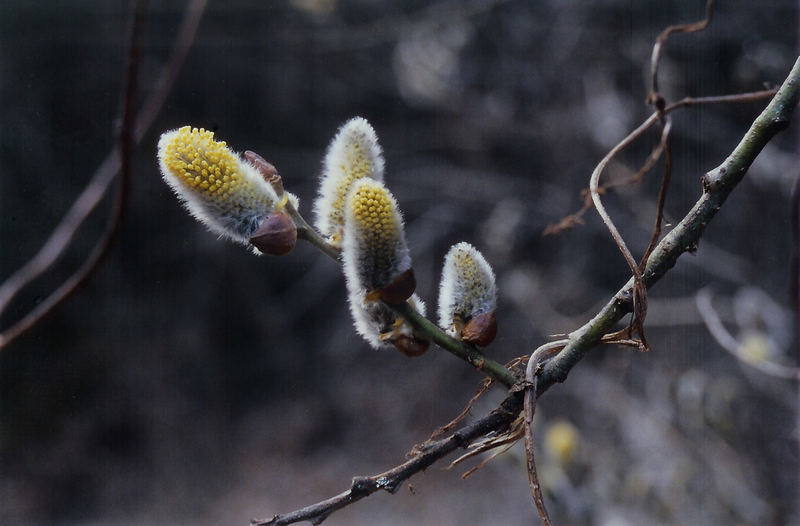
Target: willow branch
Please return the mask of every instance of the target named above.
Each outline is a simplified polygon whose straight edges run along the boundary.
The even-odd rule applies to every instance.
[[[724,162],[701,177],[703,193],[693,207],[673,230],[663,238],[649,258],[642,276],[645,287],[651,287],[674,265],[682,253],[695,250],[705,229],[737,184],[741,181],[751,164],[767,143],[780,131],[786,128],[800,97],[800,57],[795,63],[787,78],[766,108],[753,123],[740,142]],[[616,323],[632,310],[633,278],[619,290],[599,313],[585,325],[569,335],[569,344],[545,366],[538,381],[537,391],[540,395],[555,383],[563,382],[571,370],[593,346],[599,343],[603,335],[613,329]],[[670,106],[692,104],[685,100]]]
[[[591,321],[570,334],[562,351],[540,368],[541,360],[533,357],[533,381],[516,383],[500,407],[484,417],[444,439],[427,443],[422,448],[412,451],[413,459],[378,475],[354,478],[349,490],[331,498],[289,513],[276,515],[270,519],[257,519],[252,521],[252,525],[271,526],[286,525],[304,521],[319,525],[332,513],[380,490],[395,492],[403,481],[459,448],[465,447],[481,436],[506,429],[518,416],[524,405],[524,394],[531,392],[530,414],[532,419],[535,400],[555,383],[564,381],[572,367],[594,346],[603,342],[603,337],[632,309],[632,294],[633,282],[632,278]],[[788,77],[769,105],[756,120],[734,151],[720,166],[703,176],[703,194],[688,214],[657,246],[648,260],[642,276],[646,286],[651,287],[672,268],[681,254],[695,249],[705,227],[722,205],[760,151],[775,134],[786,127],[799,98],[800,80],[800,59],[798,59]],[[695,100],[687,98],[666,108],[670,110],[692,104]],[[658,121],[655,113],[645,124]],[[623,344],[638,345],[636,341],[622,341]],[[566,342],[553,342],[561,345]],[[763,97],[763,92],[756,96]]]
[[[400,488],[402,483],[417,473],[424,470],[440,459],[458,449],[465,448],[475,440],[489,433],[501,431],[509,426],[517,417],[521,409],[521,398],[517,392],[507,397],[499,407],[484,417],[468,425],[444,439],[431,442],[409,453],[412,457],[408,461],[380,474],[366,477],[353,477],[350,489],[331,498],[289,513],[276,515],[269,519],[252,519],[251,524],[255,526],[281,526],[306,521],[316,525],[321,523],[332,513],[363,498],[382,490],[393,494]]]

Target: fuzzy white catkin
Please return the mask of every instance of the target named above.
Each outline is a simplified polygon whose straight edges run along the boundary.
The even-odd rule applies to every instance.
[[[362,290],[368,293],[387,286],[397,276],[411,268],[411,256],[405,239],[403,220],[397,204],[393,196],[382,183],[368,179],[361,179],[354,184],[347,198],[342,255],[344,270],[349,290]]]
[[[382,183],[369,179],[362,179],[355,182],[347,196],[344,222],[342,256],[350,307],[356,329],[373,347],[378,348],[388,344],[399,336],[413,334],[411,328],[390,309],[373,296],[375,292],[390,284],[394,278],[411,268],[411,257],[405,240],[403,220],[396,202],[391,194]],[[424,304],[416,297],[412,297],[412,306],[415,302],[424,312]]]
[[[465,322],[475,317],[496,310],[497,292],[494,272],[480,252],[467,242],[461,242],[451,247],[446,256],[440,283],[438,313],[440,327],[452,335],[456,321]]]
[[[214,132],[186,126],[163,133],[158,144],[157,154],[163,178],[176,194],[190,214],[220,236],[247,245],[250,238],[266,217],[285,202],[265,180],[254,166],[227,147],[226,142],[214,140]],[[297,198],[287,192],[286,197],[297,206]]]
[[[349,292],[348,297],[350,309],[356,331],[375,349],[391,346],[392,342],[400,336],[414,336],[414,330],[405,320],[379,301],[365,301],[362,294]],[[415,294],[408,300],[412,307],[416,309],[423,317],[426,313],[426,304]]]
[[[338,131],[328,148],[323,163],[323,167],[318,196],[314,204],[317,229],[335,245],[341,245],[347,196],[354,182],[363,178],[368,178],[379,182],[383,182],[384,166],[383,154],[373,127],[364,118],[354,117],[346,122]]]

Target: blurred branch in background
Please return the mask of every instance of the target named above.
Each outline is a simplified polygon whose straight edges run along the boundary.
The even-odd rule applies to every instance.
[[[765,374],[779,378],[795,380],[800,380],[800,368],[787,366],[773,361],[769,348],[769,341],[766,334],[760,336],[752,334],[744,341],[739,341],[726,329],[712,303],[712,292],[707,288],[703,288],[696,295],[696,301],[697,309],[707,329],[721,347],[730,353],[743,363],[756,369]]]
[[[130,163],[132,145],[138,145],[151,126],[163,105],[191,48],[207,0],[190,0],[187,7],[171,53],[151,93],[138,114],[134,114],[138,66],[141,55],[141,34],[146,14],[146,2],[134,2],[126,79],[121,108],[120,143],[108,154],[62,220],[36,255],[8,277],[0,286],[0,315],[4,312],[17,293],[48,270],[64,253],[80,226],[100,202],[115,177],[121,173],[117,194],[103,235],[79,268],[34,308],[0,333],[0,351],[16,338],[34,326],[78,288],[96,267],[106,252],[122,217],[131,168]]]

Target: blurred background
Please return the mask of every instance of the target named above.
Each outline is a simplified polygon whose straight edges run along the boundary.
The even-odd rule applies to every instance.
[[[464,239],[482,250],[498,275],[500,334],[486,352],[501,363],[529,352],[549,337],[581,326],[628,278],[627,266],[593,210],[573,229],[543,237],[543,229],[582,207],[581,191],[598,159],[650,113],[645,104],[652,42],[664,26],[703,18],[704,1],[542,1],[210,0],[192,50],[161,114],[136,150],[130,200],[109,257],[83,286],[45,321],[0,352],[0,524],[236,524],[301,507],[346,490],[352,476],[376,474],[403,461],[405,453],[461,410],[482,379],[473,369],[435,348],[417,360],[369,348],[352,329],[340,270],[304,243],[284,258],[255,257],[242,247],[218,240],[184,212],[159,176],[154,149],[160,132],[183,125],[206,127],[236,149],[256,151],[276,165],[309,220],[325,146],[345,120],[359,114],[373,123],[386,154],[386,179],[404,211],[420,294],[434,312],[442,258],[450,245]],[[792,290],[792,191],[797,175],[797,122],[770,143],[708,229],[695,255],[685,255],[650,294],[647,354],[614,347],[593,350],[538,406],[536,428],[540,475],[556,525],[798,524],[797,385],[768,375],[736,359],[710,336],[697,311],[695,295],[702,287],[714,292],[713,308],[751,361],[793,364],[797,358]],[[0,276],[3,280],[34,255],[114,144],[124,71],[130,2],[98,0],[71,2],[10,0],[0,4]],[[797,2],[733,0],[717,4],[713,22],[704,33],[675,36],[666,44],[659,87],[667,99],[761,90],[782,82],[797,56]],[[462,482],[463,465],[446,472],[436,464],[393,496],[379,493],[330,517],[325,525],[484,525],[536,523],[519,445]],[[699,175],[721,163],[765,104],[761,102],[685,109],[673,114],[673,175],[666,208],[667,222],[677,222],[700,195]],[[642,255],[651,233],[662,164],[641,183],[612,191],[604,201],[635,255]],[[81,262],[101,231],[110,206],[107,199],[90,218],[56,268],[19,294],[0,320],[5,329],[36,305]],[[150,1],[140,76],[141,98],[150,93],[171,48],[186,4]],[[604,177],[620,179],[636,171],[659,138],[655,129],[617,159]],[[494,387],[472,410],[479,417],[495,407],[505,393]]]

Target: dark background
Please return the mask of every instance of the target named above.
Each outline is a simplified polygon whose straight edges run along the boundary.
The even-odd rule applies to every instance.
[[[545,238],[541,230],[579,208],[592,168],[608,149],[650,114],[645,104],[651,45],[664,26],[703,18],[704,1],[388,1],[303,0],[264,2],[210,1],[191,53],[165,108],[136,151],[131,198],[110,256],[85,285],[48,319],[0,352],[0,524],[245,524],[252,517],[288,511],[344,491],[353,475],[374,474],[403,461],[405,452],[461,410],[481,379],[471,368],[437,349],[415,360],[369,348],[352,330],[339,269],[304,243],[286,258],[255,257],[239,246],[219,241],[184,212],[159,176],[154,149],[160,132],[186,124],[209,128],[235,148],[256,150],[277,166],[308,220],[324,149],[340,124],[356,114],[371,120],[386,152],[386,179],[404,211],[420,293],[433,313],[442,256],[453,242],[468,240],[482,251],[498,273],[500,335],[485,352],[502,363],[584,323],[627,279],[626,264],[593,210],[576,229]],[[792,524],[798,521],[797,389],[794,383],[764,375],[725,352],[708,334],[693,305],[697,289],[712,286],[720,314],[733,334],[773,361],[791,363],[796,355],[791,290],[791,192],[797,174],[797,123],[770,143],[708,230],[696,255],[685,255],[650,295],[649,354],[616,348],[596,349],[540,402],[535,430],[540,445],[555,423],[572,425],[579,445],[570,462],[559,462],[546,447],[539,453],[540,473],[555,524]],[[8,276],[36,252],[114,143],[126,51],[129,2],[10,1],[0,7],[0,278]],[[739,0],[718,3],[712,25],[701,34],[676,36],[667,43],[659,80],[669,102],[683,97],[753,91],[782,82],[796,58],[797,5],[790,0],[761,3]],[[393,496],[378,494],[332,516],[325,524],[524,524],[536,520],[526,481],[523,452],[519,445],[462,482],[463,465],[447,472],[435,465]],[[668,221],[679,220],[700,194],[699,177],[728,154],[765,103],[688,108],[673,114],[674,173],[666,211]],[[604,200],[634,253],[640,255],[650,237],[661,165],[640,184],[613,191]],[[3,329],[27,312],[80,263],[101,230],[110,202],[103,203],[54,270],[20,294],[0,320]],[[142,97],[150,92],[173,41],[183,10],[182,2],[150,2],[140,80]],[[654,130],[623,154],[605,174],[611,179],[635,172],[659,138]],[[498,388],[479,401],[472,414],[483,415],[504,396]]]

